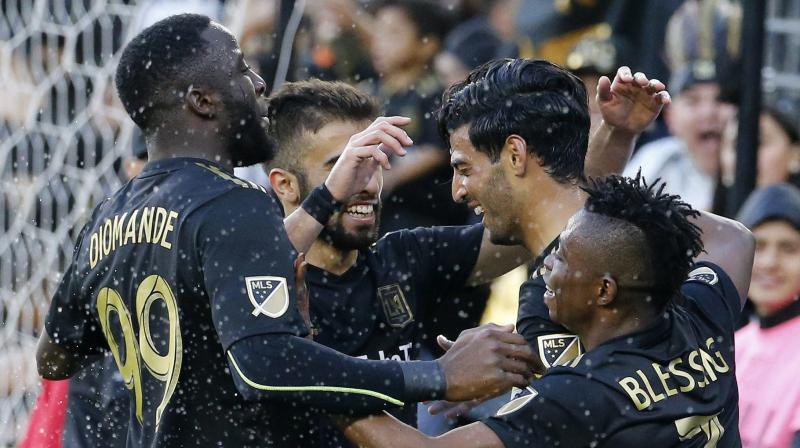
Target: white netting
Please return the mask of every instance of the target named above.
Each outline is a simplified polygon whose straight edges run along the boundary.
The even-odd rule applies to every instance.
[[[113,69],[135,8],[130,1],[96,0],[4,0],[0,20],[0,227],[0,408],[0,446],[13,445],[25,429],[25,423],[38,389],[34,360],[35,343],[51,296],[72,253],[76,235],[94,204],[120,185],[120,159],[128,155],[132,125],[118,105],[113,88]]]
[[[25,430],[27,419],[39,389],[34,356],[36,343],[50,299],[72,255],[76,236],[95,204],[122,185],[122,160],[132,156],[131,143],[134,127],[119,103],[113,84],[113,75],[123,44],[144,27],[168,15],[183,12],[203,13],[218,19],[224,13],[220,0],[0,0],[0,447],[16,445]],[[229,22],[238,31],[250,0],[230,0],[224,3]]]

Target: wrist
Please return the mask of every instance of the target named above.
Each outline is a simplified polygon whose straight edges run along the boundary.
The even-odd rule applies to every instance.
[[[407,361],[401,363],[404,379],[405,402],[416,402],[443,399],[447,389],[447,385],[444,371],[438,361]]]
[[[623,138],[632,140],[632,141],[636,139],[641,132],[635,132],[628,129],[620,126],[616,126],[609,123],[605,120],[603,120],[600,127],[604,127],[607,130],[608,134],[614,138]]]
[[[333,214],[341,208],[342,203],[336,200],[325,184],[323,184],[313,189],[300,206],[323,226],[327,224]]]

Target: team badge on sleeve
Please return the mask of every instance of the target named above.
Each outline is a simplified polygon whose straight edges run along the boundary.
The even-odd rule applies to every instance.
[[[567,365],[572,361],[578,359],[582,354],[582,349],[579,339],[576,335],[566,334],[552,334],[538,337],[538,341],[539,357],[546,368],[562,365]]]
[[[529,386],[524,389],[513,388],[510,401],[504,405],[497,411],[496,416],[500,416],[509,414],[518,410],[527,404],[538,395],[538,391],[532,387]]]
[[[382,303],[384,312],[389,324],[393,327],[400,328],[404,327],[409,323],[413,321],[413,314],[406,300],[399,284],[391,284],[393,285],[383,286],[377,289],[377,293]]]
[[[257,316],[261,314],[274,318],[278,318],[284,314],[288,308],[289,304],[289,297],[286,279],[282,277],[264,276],[254,276],[245,278],[247,292],[249,299],[254,307],[253,316]]]
[[[702,266],[696,269],[695,269],[689,273],[687,281],[697,281],[713,285],[718,282],[718,277],[716,273],[710,267]]]

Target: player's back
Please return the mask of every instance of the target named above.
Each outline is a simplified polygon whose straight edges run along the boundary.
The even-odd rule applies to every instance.
[[[104,338],[114,355],[131,396],[131,422],[128,446],[270,446],[274,438],[270,404],[246,402],[238,395],[227,368],[226,350],[236,340],[246,336],[236,326],[241,316],[251,317],[252,307],[246,299],[223,310],[219,303],[236,299],[221,286],[239,276],[237,265],[251,261],[231,259],[217,249],[238,240],[227,241],[229,236],[237,232],[237,218],[255,213],[263,215],[263,228],[253,230],[267,238],[285,255],[285,260],[271,260],[279,266],[291,266],[292,252],[272,200],[261,187],[236,178],[222,168],[204,160],[181,158],[149,163],[141,174],[97,208],[81,239],[74,263],[80,271],[80,295],[85,305],[94,308],[98,328],[93,333],[95,339]]]

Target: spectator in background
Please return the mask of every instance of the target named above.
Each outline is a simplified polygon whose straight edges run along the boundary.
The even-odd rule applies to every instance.
[[[755,307],[758,319],[736,332],[736,369],[740,398],[740,433],[743,448],[787,448],[800,446],[800,382],[796,379],[800,368],[800,352],[795,347],[800,341],[800,238],[800,190],[788,184],[776,184],[756,190],[744,204],[738,219],[752,231],[756,239],[756,248],[749,297]]]
[[[502,42],[493,31],[484,17],[477,17],[458,26],[445,39],[443,50],[435,57],[435,69],[440,81],[443,86],[449,86],[466,78],[470,71],[480,65],[498,56]]]
[[[787,182],[800,187],[800,130],[797,125],[799,117],[791,108],[790,103],[778,102],[763,107],[759,123],[759,144],[757,152],[757,174],[756,183],[759,187],[782,182]],[[724,131],[721,155],[721,172],[720,181],[715,197],[715,210],[723,211],[726,205],[727,193],[735,181],[736,143],[738,122],[732,119]]]
[[[721,141],[724,128],[731,115],[732,106],[722,103],[719,98],[720,88],[713,63],[706,61],[697,61],[675,73],[668,87],[673,95],[673,102],[664,112],[665,121],[672,136],[660,139],[643,146],[634,156],[626,168],[624,176],[634,176],[639,169],[647,180],[663,179],[670,193],[679,195],[695,209],[711,210],[719,167]]]
[[[384,193],[385,201],[381,219],[382,233],[407,228],[423,226],[464,224],[467,218],[467,209],[462,205],[453,203],[450,192],[451,171],[448,165],[449,155],[442,145],[432,113],[438,108],[443,88],[432,71],[433,58],[439,52],[448,22],[441,6],[435,2],[426,0],[390,0],[380,5],[376,11],[373,27],[371,53],[373,66],[379,74],[378,79],[363,86],[384,100],[385,114],[412,117],[412,123],[404,128],[415,143],[404,159],[393,162],[393,169],[385,174]]]

